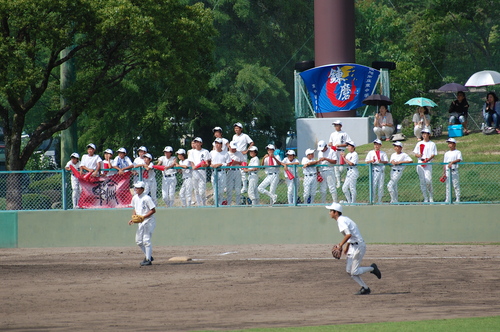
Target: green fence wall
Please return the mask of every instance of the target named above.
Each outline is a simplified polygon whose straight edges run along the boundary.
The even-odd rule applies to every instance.
[[[154,246],[183,245],[275,244],[322,244],[335,243],[341,239],[335,220],[330,219],[326,209],[320,206],[310,207],[211,208],[158,209],[156,215],[157,225],[153,235]],[[443,243],[466,242],[500,242],[500,205],[488,204],[464,205],[352,206],[344,206],[344,213],[357,223],[366,241],[370,243]],[[39,247],[134,246],[135,225],[127,226],[131,213],[131,209],[108,209],[104,210],[69,210],[0,212],[0,247],[17,247],[22,248]]]

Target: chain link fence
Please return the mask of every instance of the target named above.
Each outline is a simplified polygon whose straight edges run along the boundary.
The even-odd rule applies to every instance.
[[[140,180],[146,181],[146,190],[154,199],[159,208],[208,206],[221,208],[239,206],[291,206],[324,205],[333,201],[355,205],[378,204],[447,204],[500,203],[500,181],[495,170],[500,170],[500,162],[460,163],[457,171],[445,171],[446,163],[425,164],[426,172],[419,172],[419,164],[407,164],[399,169],[390,165],[383,166],[383,172],[368,164],[357,165],[357,178],[353,168],[334,164],[333,169],[306,175],[301,165],[288,165],[288,176],[282,166],[268,167],[226,167],[192,170],[192,177],[188,177],[178,169],[176,174],[168,175],[161,171],[155,171],[153,177],[145,178],[144,173],[133,171],[126,175],[108,174],[96,178],[90,177],[88,189],[82,188],[68,171],[34,171],[0,172],[0,210],[36,210],[84,208],[127,207],[134,193],[133,182]],[[419,173],[426,174],[420,180]]]

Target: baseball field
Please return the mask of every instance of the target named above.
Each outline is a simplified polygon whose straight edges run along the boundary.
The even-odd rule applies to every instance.
[[[331,244],[317,245],[248,245],[155,247],[153,266],[139,267],[143,256],[137,247],[89,248],[20,248],[0,250],[0,330],[5,331],[147,331],[239,330],[261,328],[267,331],[284,331],[276,328],[293,327],[297,330],[318,331],[334,330],[342,324],[350,324],[348,331],[367,330],[368,326],[355,324],[438,320],[429,330],[460,330],[468,325],[461,318],[484,317],[498,317],[469,322],[478,330],[487,330],[492,326],[498,327],[500,308],[499,245],[493,244],[390,245],[369,243],[363,266],[376,262],[383,274],[380,280],[370,273],[362,276],[372,291],[371,295],[355,296],[358,286],[345,272],[345,260],[333,260],[330,253]],[[396,330],[426,330],[413,323],[394,325]],[[187,255],[192,261],[170,262],[168,258]],[[370,325],[371,330],[388,330],[388,325]]]

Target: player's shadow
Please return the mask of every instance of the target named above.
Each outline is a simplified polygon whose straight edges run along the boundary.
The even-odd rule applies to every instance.
[[[406,292],[391,292],[377,293],[373,293],[370,295],[399,295],[408,294],[412,293],[408,291]]]

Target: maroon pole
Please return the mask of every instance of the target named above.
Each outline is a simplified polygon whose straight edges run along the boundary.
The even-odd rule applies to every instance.
[[[355,9],[354,0],[314,0],[314,7],[315,50],[315,66],[320,66],[337,63],[355,63]],[[317,115],[317,117],[354,117],[356,114],[355,109],[350,111],[322,113]]]

